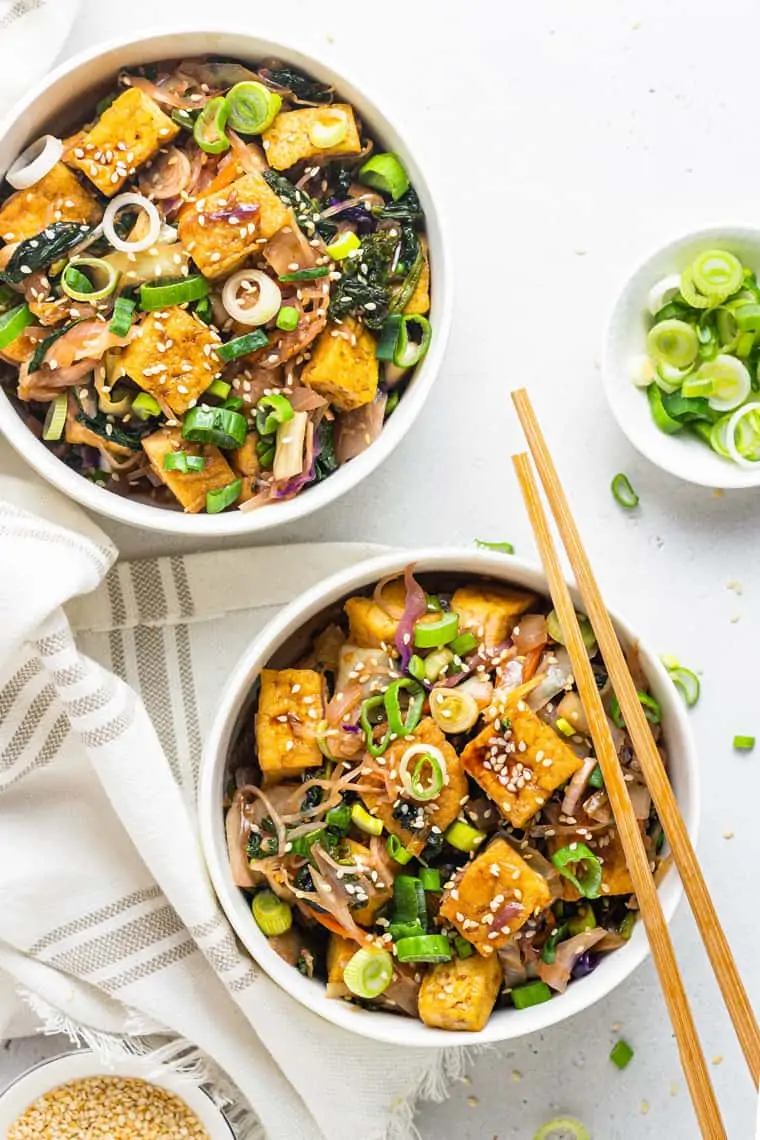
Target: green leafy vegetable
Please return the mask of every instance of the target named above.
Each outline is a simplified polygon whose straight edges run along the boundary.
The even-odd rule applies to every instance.
[[[331,87],[311,78],[294,68],[285,66],[272,68],[261,68],[259,74],[263,82],[275,87],[291,92],[298,100],[305,103],[322,104],[331,102],[333,95]]]
[[[14,252],[5,269],[0,274],[0,279],[11,284],[18,284],[31,273],[48,266],[60,258],[89,233],[90,227],[85,224],[70,222],[55,222],[40,233],[22,242]]]
[[[317,455],[315,463],[315,483],[320,482],[333,473],[339,466],[335,451],[334,428],[334,421],[322,420],[319,426],[317,435],[318,445]]]
[[[370,329],[379,330],[383,325],[391,304],[391,292],[390,287],[391,269],[399,240],[387,231],[379,231],[363,238],[358,256],[347,259],[343,264],[341,277],[335,286],[329,309],[330,319],[341,319],[350,314],[360,317]]]
[[[43,340],[37,343],[33,354],[29,362],[29,373],[32,373],[41,368],[45,357],[52,344],[72,328],[80,322],[76,321],[66,325],[61,328],[56,330]]]
[[[378,211],[378,217],[385,219],[394,219],[405,222],[411,223],[423,221],[424,213],[418,196],[414,188],[410,187],[408,191],[395,202],[388,203]]]
[[[142,437],[154,430],[154,426],[151,422],[131,425],[130,431],[109,421],[103,412],[94,417],[89,416],[82,410],[75,416],[78,421],[108,442],[136,451],[140,451],[142,446]]]
[[[317,230],[317,226],[314,218],[319,212],[319,206],[306,192],[298,188],[285,177],[273,170],[266,170],[263,176],[270,187],[285,204],[292,208],[298,225],[306,235],[312,238]],[[333,226],[333,232],[338,228]]]

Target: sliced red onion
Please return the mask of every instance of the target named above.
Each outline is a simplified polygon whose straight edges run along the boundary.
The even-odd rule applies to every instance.
[[[574,816],[576,808],[588,785],[589,778],[596,767],[598,761],[593,757],[587,757],[580,768],[575,772],[565,791],[561,807],[562,813],[568,816]]]
[[[413,567],[409,565],[405,568],[404,575],[406,591],[406,600],[405,609],[396,629],[395,640],[396,647],[401,655],[401,671],[405,672],[413,653],[414,629],[415,624],[425,613],[427,609],[427,600],[425,592],[413,576]]]

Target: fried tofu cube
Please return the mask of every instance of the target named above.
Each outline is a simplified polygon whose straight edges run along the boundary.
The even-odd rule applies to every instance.
[[[455,958],[450,961],[434,965],[423,979],[419,994],[419,1014],[424,1024],[435,1028],[476,1032],[482,1030],[488,1021],[502,985],[503,971],[497,955],[485,956],[474,954],[466,958]]]
[[[428,252],[423,242],[423,263],[419,279],[411,296],[404,309],[404,314],[411,314],[426,315],[430,309],[430,268]]]
[[[545,879],[533,870],[523,858],[503,839],[497,838],[458,874],[452,887],[444,891],[439,915],[456,927],[481,955],[488,956],[504,944],[534,915],[550,905],[552,896]]]
[[[102,211],[97,199],[62,162],[58,162],[41,180],[28,189],[15,192],[0,206],[0,237],[6,242],[18,242],[35,236],[56,221],[71,221],[95,225],[100,221]]]
[[[91,129],[78,139],[78,145],[66,153],[65,159],[68,164],[80,170],[106,197],[112,197],[120,190],[136,169],[151,159],[179,133],[180,127],[167,116],[153,99],[137,88],[130,88],[121,94],[103,113]]]
[[[378,911],[393,897],[393,876],[389,874],[379,878],[373,883],[374,889],[372,895],[364,905],[352,909],[351,914],[356,923],[364,927],[372,926]],[[344,844],[346,858],[350,858],[358,867],[368,871],[374,869],[374,864],[370,850],[366,846],[348,838]]]
[[[425,847],[434,826],[443,832],[457,816],[468,790],[467,781],[458,754],[432,719],[424,718],[412,734],[393,742],[385,753],[386,767],[389,772],[397,772],[406,749],[414,744],[433,745],[441,751],[446,767],[444,786],[440,794],[433,800],[422,802],[408,799],[399,778],[397,784],[398,798],[407,808],[404,818],[397,818],[385,794],[363,793],[363,799],[369,811],[381,818],[388,831],[392,832],[413,855],[418,855]]]
[[[303,369],[300,378],[340,411],[349,411],[372,402],[377,392],[379,373],[379,364],[375,354],[376,342],[373,336],[352,317],[346,317],[341,324],[329,323],[315,342],[310,359]]]
[[[521,828],[537,813],[554,791],[568,780],[583,762],[551,727],[543,722],[519,697],[506,700],[503,715],[511,722],[511,727],[498,731],[492,726],[485,727],[465,748],[461,756],[464,769],[478,784],[514,827]]]
[[[380,648],[383,644],[392,646],[399,620],[391,617],[387,610],[377,604],[372,596],[355,596],[348,599],[343,606],[349,620],[349,642],[360,648]],[[383,592],[383,598],[390,607],[404,609],[405,601],[405,589],[403,578],[397,578],[387,584]]]
[[[317,155],[321,157],[357,154],[361,151],[361,143],[353,110],[349,104],[333,104],[328,107],[314,107],[279,113],[269,128],[263,132],[262,143],[269,165],[276,170],[286,170],[303,160]],[[341,118],[346,122],[346,133],[341,142],[327,149],[314,144],[311,134],[322,125],[331,125]]]
[[[213,349],[220,343],[219,336],[186,310],[174,305],[164,310],[149,313],[139,327],[139,334],[125,350],[122,359],[125,372],[133,381],[156,398],[166,403],[178,417],[185,413],[200,397],[219,373],[219,364]]]
[[[338,984],[343,983],[343,975],[346,966],[359,948],[353,940],[341,937],[331,932],[328,939],[327,954],[327,979],[329,983]]]
[[[450,607],[460,616],[460,625],[482,639],[487,647],[494,647],[506,640],[516,623],[517,618],[535,602],[535,595],[505,586],[485,583],[461,587],[454,592]]]
[[[219,448],[193,444],[183,439],[180,427],[162,429],[143,439],[142,445],[154,471],[162,481],[173,493],[187,513],[198,513],[205,509],[207,492],[225,487],[234,481],[235,475]],[[205,457],[205,467],[199,472],[166,471],[163,466],[165,454],[180,451]]]
[[[259,249],[259,238],[268,239],[290,221],[295,226],[291,213],[258,172],[251,172],[184,208],[180,216],[178,229],[180,241],[205,276],[214,279],[226,276],[244,262],[248,256]]]
[[[261,685],[256,722],[256,740],[259,766],[270,783],[307,768],[319,767],[324,761],[316,740],[316,728],[324,714],[322,677],[318,672],[308,669],[263,669],[261,676]]]

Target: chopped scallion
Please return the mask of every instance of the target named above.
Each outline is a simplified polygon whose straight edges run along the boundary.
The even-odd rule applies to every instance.
[[[611,489],[613,496],[618,504],[626,509],[634,509],[639,503],[639,497],[632,486],[626,474],[621,472],[614,476],[611,483]]]
[[[514,554],[514,546],[508,542],[492,542],[476,539],[475,544],[478,548],[485,549],[506,554]]]
[[[754,736],[742,735],[736,735],[733,740],[733,748],[740,751],[749,751],[754,748],[756,739]]]
[[[533,981],[511,989],[511,996],[514,1007],[520,1010],[551,1000],[551,991],[546,983],[542,981]]]
[[[609,1054],[609,1058],[618,1069],[622,1070],[626,1068],[634,1056],[634,1050],[624,1039],[620,1039],[616,1043]]]

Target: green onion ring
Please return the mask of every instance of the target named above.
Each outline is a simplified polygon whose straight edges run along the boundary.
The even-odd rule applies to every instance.
[[[633,488],[626,474],[621,472],[614,476],[611,483],[611,489],[613,496],[618,504],[626,509],[634,509],[639,503],[639,497]]]
[[[701,253],[690,266],[691,278],[697,290],[705,296],[719,294],[728,297],[741,287],[743,279],[743,266],[736,256],[726,251],[713,249]]]
[[[83,256],[72,258],[66,265],[61,275],[60,282],[63,292],[75,301],[84,302],[94,302],[104,299],[114,292],[119,278],[119,272],[106,260],[100,258]],[[93,287],[89,290],[81,290],[70,284],[67,279],[70,270],[78,270],[80,266],[92,269],[96,273],[105,274],[105,283],[99,287]]]
[[[428,802],[438,797],[448,781],[447,765],[441,749],[433,745],[428,745],[420,742],[412,745],[406,750],[399,764],[399,776],[405,792],[414,799],[420,802]],[[423,785],[423,775],[426,769],[430,770],[430,782]],[[420,757],[414,768],[413,773],[409,773],[409,766],[414,757]]]

